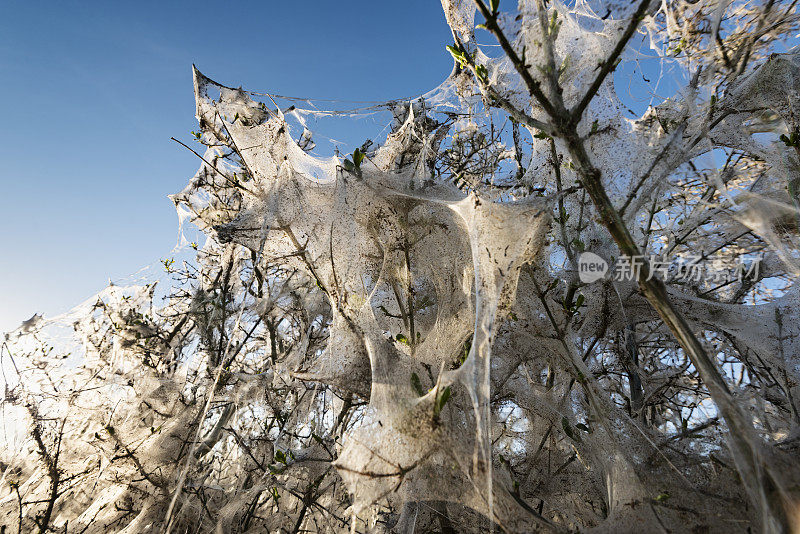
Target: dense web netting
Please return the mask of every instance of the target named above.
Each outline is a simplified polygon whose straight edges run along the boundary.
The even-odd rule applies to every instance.
[[[34,317],[6,336],[2,347],[4,444],[0,458],[0,507],[9,531],[156,532],[437,532],[528,531],[676,532],[788,531],[797,526],[800,436],[799,200],[800,126],[795,117],[800,60],[781,40],[798,29],[793,3],[520,1],[517,6],[441,0],[452,33],[455,68],[439,87],[418,97],[358,105],[258,93],[226,86],[193,69],[198,129],[190,147],[202,165],[184,189],[172,196],[181,220],[181,241],[170,257],[57,318]],[[629,264],[631,277],[584,279],[581,267],[589,254],[614,266]],[[653,102],[640,116],[629,110],[620,73],[651,90]],[[661,271],[648,259],[642,279],[632,263],[631,248],[669,260]],[[372,137],[354,143],[331,137],[342,124]],[[686,276],[703,265],[715,266],[708,276]],[[198,228],[199,242],[184,237],[190,227]],[[686,76],[665,82],[667,69]],[[494,35],[500,48],[482,44]]]

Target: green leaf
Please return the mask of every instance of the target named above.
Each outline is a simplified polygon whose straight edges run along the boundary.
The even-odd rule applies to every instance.
[[[550,23],[549,32],[552,39],[555,40],[560,30],[562,22],[558,20],[558,10],[553,10],[553,11]]]
[[[477,65],[475,68],[475,73],[477,78],[484,84],[488,83],[488,71],[484,65]]]
[[[362,162],[365,156],[365,154],[358,148],[357,147],[353,153],[353,163],[356,168],[360,168]]]
[[[572,440],[580,443],[582,438],[578,435],[570,424],[568,419],[564,416],[561,421],[562,427],[567,436]]]
[[[563,60],[561,65],[559,66],[558,71],[558,78],[560,78],[565,71],[566,71],[570,64],[570,60],[571,56],[567,55]]]
[[[464,50],[457,43],[456,45],[447,45],[446,48],[450,53],[454,59],[460,66],[465,67],[469,63],[469,59],[466,55]]]
[[[407,336],[401,333],[400,333],[396,335],[395,339],[399,342],[409,346],[411,345],[411,343]]]
[[[434,410],[434,416],[438,416],[451,395],[451,390],[450,385],[443,389],[435,401]]]
[[[663,502],[670,498],[670,494],[668,492],[664,491],[657,496],[655,497],[655,501],[658,502]]]
[[[287,463],[286,456],[284,452],[280,450],[275,451],[274,460],[277,463],[283,463],[284,465]]]
[[[422,386],[421,381],[417,373],[413,372],[411,375],[411,383],[412,387],[419,397],[426,395]]]
[[[458,358],[456,362],[451,366],[451,369],[456,369],[460,367],[465,362],[469,355],[472,345],[472,336],[469,336],[465,341],[462,347],[461,353]]]
[[[591,126],[591,134],[595,134],[597,132],[598,128],[598,120],[594,120]]]
[[[797,132],[793,132],[788,136],[784,135],[786,134],[781,134],[779,138],[787,147],[796,147],[800,146],[800,136]]]
[[[592,433],[590,429],[586,424],[582,423],[578,423],[574,426],[588,433]]]

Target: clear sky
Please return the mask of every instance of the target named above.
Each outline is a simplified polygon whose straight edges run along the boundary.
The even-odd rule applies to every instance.
[[[4,0],[0,20],[0,244],[0,332],[12,329],[36,312],[51,316],[67,310],[105,287],[109,279],[124,277],[168,255],[177,241],[177,216],[166,195],[180,191],[199,166],[195,157],[169,139],[172,135],[189,143],[189,130],[196,128],[190,64],[223,84],[290,95],[355,100],[386,100],[422,93],[438,85],[449,73],[453,62],[443,47],[452,40],[438,0],[375,1],[147,2],[48,2]]]

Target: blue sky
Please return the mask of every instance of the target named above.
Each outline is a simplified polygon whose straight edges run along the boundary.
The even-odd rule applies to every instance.
[[[0,21],[0,162],[0,332],[10,330],[36,312],[51,316],[64,311],[102,289],[110,279],[120,279],[168,255],[177,241],[177,220],[173,205],[165,196],[181,189],[199,166],[196,158],[169,138],[190,141],[189,130],[196,128],[191,77],[191,63],[221,83],[289,95],[354,100],[387,100],[421,93],[436,86],[448,75],[453,62],[443,48],[452,40],[438,0],[261,2],[22,2],[5,0]]]

